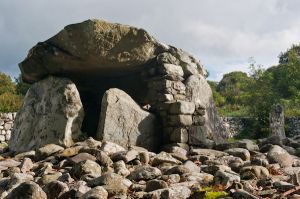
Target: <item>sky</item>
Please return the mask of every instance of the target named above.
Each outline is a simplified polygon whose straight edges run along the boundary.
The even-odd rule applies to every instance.
[[[13,77],[17,77],[20,72],[18,65],[26,56],[30,48],[34,46],[37,42],[46,40],[61,30],[66,25],[80,22],[92,18],[96,18],[131,25],[145,29],[152,35],[161,42],[181,48],[193,54],[204,66],[210,73],[209,80],[219,81],[223,75],[229,72],[238,70],[247,72],[249,67],[249,58],[253,57],[256,63],[269,67],[278,63],[278,55],[283,51],[287,50],[291,45],[300,43],[300,0],[294,0],[163,0],[55,0],[0,0],[0,71],[7,73]]]

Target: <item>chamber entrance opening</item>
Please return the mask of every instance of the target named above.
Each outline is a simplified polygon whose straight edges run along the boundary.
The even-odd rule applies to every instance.
[[[148,90],[147,87],[147,83],[142,79],[140,71],[135,73],[129,74],[122,76],[117,76],[113,77],[111,76],[107,77],[103,76],[92,79],[81,79],[79,82],[77,77],[77,80],[75,83],[80,93],[80,95],[83,106],[85,112],[85,116],[82,125],[82,132],[86,133],[87,135],[95,138],[97,131],[100,119],[101,107],[102,98],[106,90],[112,88],[116,88],[120,89],[124,91],[129,95],[141,106],[145,105],[148,100],[146,99]]]

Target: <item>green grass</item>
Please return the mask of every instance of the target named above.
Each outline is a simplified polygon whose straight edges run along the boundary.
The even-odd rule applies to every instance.
[[[229,194],[224,191],[216,190],[215,191],[213,187],[203,187],[205,188],[200,188],[200,189],[194,192],[194,194],[196,193],[200,193],[201,195],[200,197],[203,199],[217,199],[222,198],[228,196],[228,195]]]

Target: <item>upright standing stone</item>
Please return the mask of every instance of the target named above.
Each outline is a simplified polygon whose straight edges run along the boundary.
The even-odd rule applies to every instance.
[[[157,121],[154,115],[146,111],[141,109],[139,105],[127,94],[123,91],[119,89],[113,88],[106,91],[104,95],[102,100],[101,113],[97,136],[100,140],[104,140],[114,142],[124,147],[127,147],[133,145],[141,146],[149,150],[153,151],[158,149],[159,143],[160,140],[158,136],[159,134]]]
[[[39,148],[49,143],[56,144],[68,147],[72,145],[74,140],[81,134],[81,130],[80,130],[84,114],[82,105],[79,94],[75,85],[73,82],[66,78],[60,78],[51,76],[33,85],[28,91],[24,99],[24,103],[18,113],[15,121],[12,135],[9,143],[9,147],[12,151],[21,152]]]
[[[271,135],[273,136],[277,136],[282,139],[286,137],[285,133],[284,124],[285,126],[284,117],[284,109],[282,105],[278,104],[274,106],[270,113],[270,125]]]

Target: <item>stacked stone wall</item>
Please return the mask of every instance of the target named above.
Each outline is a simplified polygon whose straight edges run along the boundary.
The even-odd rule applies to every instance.
[[[145,80],[147,81],[149,93],[147,98],[150,100],[151,109],[161,118],[163,129],[164,144],[179,143],[183,145],[193,145],[198,142],[189,136],[195,131],[198,133],[204,131],[203,127],[205,123],[205,107],[195,103],[188,99],[184,82],[187,78],[185,75],[184,67],[172,62],[172,55],[166,53],[163,56],[164,59],[159,59],[162,57],[158,57],[156,64],[147,71],[147,74],[144,74]]]
[[[239,134],[252,122],[252,118],[246,117],[222,117],[223,122],[228,131],[229,135],[229,137],[233,137],[238,135]],[[298,135],[300,135],[300,117],[285,117],[285,126],[286,136],[288,137],[292,137]]]
[[[0,113],[0,142],[6,142],[11,138],[11,134],[15,117],[16,117],[16,113],[15,112],[13,113]]]
[[[285,120],[286,131],[286,135],[289,137],[294,137],[292,136],[300,135],[300,117],[286,117]]]

